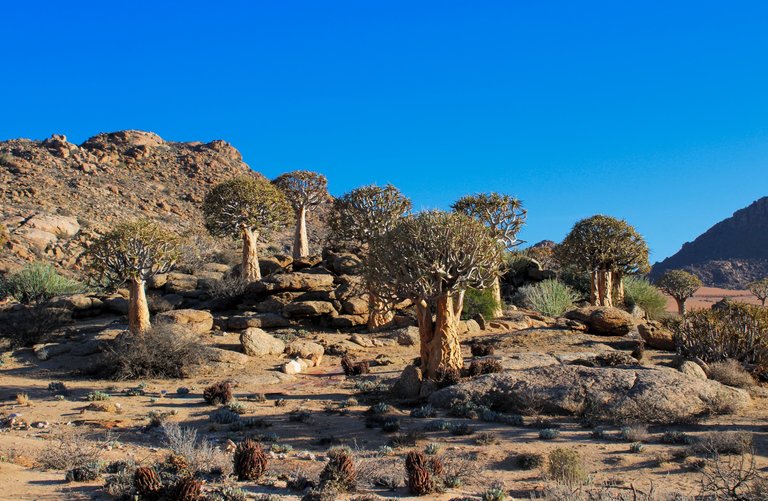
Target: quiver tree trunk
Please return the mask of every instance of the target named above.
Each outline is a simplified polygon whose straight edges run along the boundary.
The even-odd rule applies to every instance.
[[[391,322],[394,317],[394,312],[392,309],[390,304],[375,293],[372,288],[369,288],[368,293],[369,313],[367,325],[368,332],[373,332],[385,326]]]
[[[242,273],[242,277],[248,282],[254,282],[261,279],[261,275],[258,258],[258,252],[257,243],[258,233],[248,228],[244,228],[242,236],[243,240]]]
[[[493,313],[493,318],[500,318],[503,314],[503,305],[501,291],[501,284],[500,279],[498,276],[492,284],[493,296],[496,302]]]
[[[129,326],[129,331],[134,334],[140,334],[145,332],[151,328],[150,315],[145,290],[145,285],[143,280],[137,279],[131,279],[129,282],[129,310],[128,314]]]
[[[678,311],[680,315],[685,315],[686,311],[686,299],[688,298],[675,298],[678,307]]]
[[[612,294],[613,292],[612,275],[611,271],[605,270],[595,270],[591,273],[590,282],[590,304],[594,306],[613,306]]]
[[[426,378],[434,378],[440,370],[452,369],[461,370],[464,364],[460,346],[457,326],[459,318],[457,310],[461,310],[461,297],[443,296],[434,301],[434,317],[431,306],[425,301],[421,300],[416,302],[417,317],[419,326],[420,340],[421,370]]]
[[[307,234],[306,217],[306,208],[302,206],[296,213],[297,222],[296,223],[293,247],[293,259],[299,259],[309,256],[309,247]]]
[[[620,307],[624,304],[625,292],[622,274],[618,272],[613,274],[612,287],[612,303]]]

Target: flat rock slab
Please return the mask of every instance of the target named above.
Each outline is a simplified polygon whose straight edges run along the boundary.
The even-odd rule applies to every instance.
[[[519,412],[523,409],[539,409],[543,412],[557,414],[578,415],[590,409],[597,410],[601,415],[647,422],[679,422],[716,411],[728,410],[734,412],[749,406],[752,401],[747,391],[725,386],[717,382],[693,378],[673,369],[636,367],[626,368],[594,368],[560,364],[553,366],[484,375],[435,392],[429,398],[430,403],[439,407],[449,407],[454,400],[470,401],[504,412]]]

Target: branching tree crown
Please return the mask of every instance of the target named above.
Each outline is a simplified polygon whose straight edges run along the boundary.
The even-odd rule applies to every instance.
[[[170,271],[180,257],[180,239],[149,220],[138,220],[138,221],[122,223],[98,239],[87,251],[86,255],[89,259],[90,270],[99,283],[110,286],[117,286],[129,281],[143,282],[154,275]]]
[[[755,281],[747,285],[748,290],[760,300],[763,306],[765,306],[766,300],[768,297],[768,277]]]
[[[391,230],[410,211],[412,206],[410,200],[401,193],[396,187],[389,185],[382,187],[374,185],[369,185],[355,189],[344,195],[334,200],[333,207],[328,220],[332,241],[338,245],[350,244],[360,246],[365,245],[373,239]]]
[[[656,284],[658,288],[665,292],[677,300],[684,300],[692,297],[695,293],[702,285],[701,280],[696,276],[684,270],[669,270],[658,280]]]
[[[324,175],[314,172],[303,170],[298,170],[283,174],[276,178],[273,183],[278,189],[282,191],[295,211],[303,209],[310,210],[328,199],[327,180]]]
[[[395,294],[398,298],[408,298],[416,300],[431,301],[471,288],[480,289],[490,286],[498,276],[503,257],[503,249],[483,224],[463,214],[428,211],[405,218],[391,230],[380,235],[371,241],[368,274],[370,280]]]
[[[477,219],[487,226],[497,238],[507,249],[524,243],[516,237],[526,220],[527,212],[522,206],[522,201],[508,195],[492,192],[462,197],[452,205],[453,210]]]
[[[601,270],[626,274],[646,273],[649,269],[648,257],[649,253],[648,247],[643,238],[633,227],[624,221],[609,216],[597,215],[578,222],[560,245],[556,249],[558,260],[564,265],[591,272]]]
[[[228,236],[235,238],[242,236],[243,229],[258,232],[260,236],[264,237],[291,222],[291,208],[283,193],[266,180],[251,176],[240,176],[223,182],[217,185],[206,195],[203,205],[203,212],[206,228],[212,235],[221,237]]]

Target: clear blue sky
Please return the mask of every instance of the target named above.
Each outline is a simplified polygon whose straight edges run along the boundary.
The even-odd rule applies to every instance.
[[[392,182],[413,199],[417,208],[445,208],[462,194],[495,190],[520,196],[529,210],[528,224],[520,236],[527,241],[560,240],[578,219],[600,213],[626,218],[648,238],[654,261],[666,257],[714,223],[768,192],[768,2],[648,1],[569,2],[413,0],[182,2],[53,2],[0,0],[2,17],[0,83],[0,139],[23,137],[39,139],[61,132],[77,143],[101,131],[147,129],[173,141],[226,139],[239,149],[250,166],[270,177],[292,169],[313,169],[327,174],[333,195],[363,184]]]

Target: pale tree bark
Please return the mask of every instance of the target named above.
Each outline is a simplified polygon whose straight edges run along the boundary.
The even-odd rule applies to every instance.
[[[494,281],[492,285],[493,294],[496,301],[496,306],[493,312],[493,318],[500,318],[503,314],[503,305],[501,293],[501,288],[500,279],[498,276]]]
[[[307,234],[306,215],[306,207],[301,207],[296,213],[296,217],[297,221],[295,229],[293,248],[293,259],[301,259],[307,257],[309,254],[309,247]]]
[[[369,287],[368,293],[369,313],[367,325],[368,332],[373,332],[385,326],[391,322],[394,317],[394,312],[391,308],[388,302],[382,299]]]
[[[607,270],[596,270],[592,272],[590,280],[590,304],[594,306],[605,306],[612,307],[614,303],[613,302],[612,293],[614,288],[613,281],[613,277],[611,272]],[[623,295],[623,286],[622,288],[622,297]]]
[[[622,274],[617,272],[613,275],[613,279],[612,298],[613,304],[619,305],[623,305],[625,296],[625,292]]]
[[[459,318],[456,313],[457,308],[461,308],[461,299],[450,296],[444,296],[436,300],[434,322],[431,309],[425,300],[416,303],[417,317],[419,326],[420,340],[421,370],[426,378],[434,378],[439,370],[452,369],[461,370],[464,364],[460,346],[457,325]]]
[[[242,277],[248,282],[254,282],[261,280],[261,275],[258,258],[258,250],[257,245],[258,233],[248,228],[243,228],[243,232],[242,236],[243,240],[242,271]]]
[[[678,307],[678,311],[680,315],[685,315],[686,311],[686,299],[688,298],[675,298]]]
[[[129,282],[129,310],[128,314],[129,326],[129,331],[134,334],[141,334],[149,330],[151,326],[150,321],[150,315],[145,290],[145,285],[143,280],[137,279],[131,279]]]

